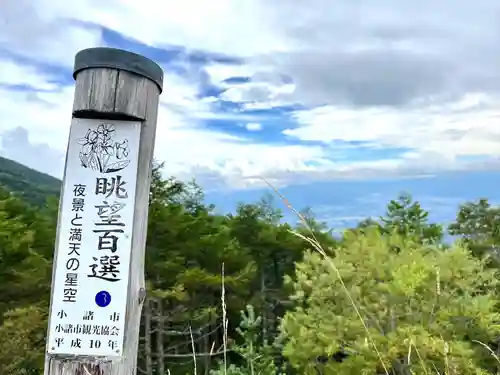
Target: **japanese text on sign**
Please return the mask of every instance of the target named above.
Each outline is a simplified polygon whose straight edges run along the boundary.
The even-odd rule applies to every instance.
[[[121,280],[120,275],[120,254],[115,254],[119,247],[119,241],[125,230],[125,225],[121,219],[121,210],[125,208],[127,204],[122,201],[129,197],[125,186],[127,181],[123,181],[121,174],[115,177],[107,178],[96,178],[95,191],[96,196],[104,195],[106,199],[112,198],[117,200],[112,202],[108,200],[104,200],[99,204],[94,206],[96,210],[97,220],[94,224],[93,232],[98,234],[97,250],[101,253],[91,259],[95,262],[90,265],[91,273],[87,277],[96,278],[110,282],[116,282]]]
[[[80,254],[82,235],[82,222],[85,203],[86,185],[78,184],[73,184],[72,212],[75,214],[71,220],[71,225],[68,238],[68,258],[66,262],[66,270],[64,286],[63,302],[76,302],[78,287],[78,273],[76,272],[80,267]]]
[[[116,121],[112,123],[93,119],[72,119],[59,222],[49,330],[48,354],[107,356],[122,355],[126,312],[130,263],[132,243],[133,220],[141,122]]]

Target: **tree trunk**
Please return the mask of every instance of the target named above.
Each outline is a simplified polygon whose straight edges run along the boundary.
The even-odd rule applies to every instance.
[[[261,268],[261,281],[260,285],[261,299],[261,303],[262,325],[262,336],[263,344],[264,346],[267,342],[267,312],[266,295],[265,274],[265,269]]]
[[[158,320],[156,333],[157,343],[157,348],[158,370],[159,375],[165,375],[164,351],[163,341],[164,337],[164,324],[163,309],[162,300],[158,298],[157,303],[157,312],[156,312]]]
[[[145,338],[145,355],[146,371],[146,375],[152,375],[153,373],[152,357],[151,336],[151,301],[149,298],[145,300],[144,308]]]

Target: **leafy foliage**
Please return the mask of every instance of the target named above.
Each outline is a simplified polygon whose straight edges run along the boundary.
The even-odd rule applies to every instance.
[[[45,337],[45,333],[47,325],[47,305],[34,305],[15,309],[6,314],[4,324],[0,326],[0,355],[0,374],[25,375],[36,375],[41,374],[44,360]]]
[[[500,254],[499,250],[500,244],[500,208],[491,206],[487,199],[481,199],[476,202],[467,202],[461,206],[457,214],[456,221],[449,226],[449,233],[453,235],[459,236],[464,240],[475,256],[480,257],[489,256],[491,264],[497,267],[500,265]]]
[[[366,236],[348,234],[334,261],[339,275],[325,259],[316,253],[307,252],[302,263],[298,263],[294,283],[294,292],[291,297],[296,307],[286,314],[282,323],[282,333],[286,341],[284,354],[301,374],[315,374],[318,367],[322,367],[322,374],[376,374],[381,371],[380,360],[370,341],[376,346],[386,367],[393,374],[445,372],[449,366],[461,374],[481,373],[486,369],[489,355],[482,346],[471,343],[470,338],[486,342],[496,337],[500,332],[495,291],[498,281],[497,270],[485,269],[484,263],[470,255],[465,248],[455,245],[447,251],[440,251],[397,236],[387,237],[372,229]],[[315,360],[321,356],[332,357],[340,352],[347,357],[339,361],[331,360],[321,365]],[[351,298],[356,302],[362,321],[352,305]],[[391,250],[395,244],[400,250],[397,254]],[[366,330],[370,333],[371,339],[367,337]],[[346,290],[342,285],[341,278],[345,284]]]
[[[204,199],[203,190],[195,183],[162,178],[162,165],[155,165],[151,187],[146,258],[146,275],[150,308],[145,310],[141,328],[142,338],[138,361],[139,373],[183,375],[194,372],[195,363],[198,374],[262,375],[281,374],[379,374],[384,372],[375,345],[385,366],[394,374],[498,374],[499,364],[481,342],[497,351],[498,321],[497,249],[499,242],[500,210],[484,199],[460,206],[456,221],[447,230],[461,241],[450,247],[443,246],[444,231],[441,225],[429,222],[429,214],[406,193],[388,203],[386,214],[377,220],[369,219],[335,239],[324,223],[317,222],[309,208],[302,211],[306,223],[294,227],[282,221],[282,214],[269,194],[254,204],[238,204],[234,214],[220,215]],[[0,161],[0,203],[0,374],[42,375],[58,203],[59,181],[4,159]],[[292,232],[318,239],[330,259],[309,250],[310,244]],[[225,366],[222,344],[226,336],[229,349]]]
[[[437,243],[443,240],[443,227],[437,224],[429,224],[428,219],[429,213],[422,208],[419,202],[414,202],[410,194],[401,194],[396,200],[392,200],[388,203],[386,216],[381,218],[382,224],[382,228],[386,233],[390,233],[394,232],[401,236],[414,238],[423,243]]]
[[[242,360],[242,365],[230,364],[229,368],[224,368],[224,363],[219,361],[219,368],[210,372],[211,375],[222,375],[226,374],[235,375],[250,375],[254,374],[269,375],[282,375],[281,371],[276,366],[273,354],[273,346],[267,343],[261,344],[259,342],[260,331],[262,323],[262,317],[256,315],[253,307],[249,304],[245,311],[241,311],[241,316],[240,325],[236,330],[236,332],[242,340],[239,345],[234,345],[234,348],[230,348],[240,356]]]

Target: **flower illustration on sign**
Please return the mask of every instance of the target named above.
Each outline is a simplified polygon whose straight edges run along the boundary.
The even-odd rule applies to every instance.
[[[115,140],[116,133],[115,124],[99,124],[96,129],[88,129],[85,137],[78,140],[77,142],[81,147],[79,155],[82,166],[102,173],[110,173],[119,171],[125,168],[131,162],[127,158],[130,151],[127,138],[120,142]]]

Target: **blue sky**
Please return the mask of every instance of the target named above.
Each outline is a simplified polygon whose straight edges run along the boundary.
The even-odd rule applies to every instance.
[[[496,16],[500,10],[500,3],[493,0],[480,0],[473,3],[463,0],[423,1],[416,3],[387,0],[378,2],[341,0],[328,4],[320,0],[303,1],[225,0],[203,3],[193,0],[183,2],[146,0],[138,2],[81,0],[77,2],[8,0],[2,4],[2,14],[9,21],[0,25],[0,154],[52,175],[61,177],[73,96],[72,66],[75,53],[85,47],[106,46],[121,48],[148,56],[162,66],[166,74],[158,121],[155,157],[166,164],[165,173],[187,181],[194,177],[207,190],[207,198],[222,211],[233,210],[236,202],[255,201],[268,191],[260,176],[277,186],[298,208],[308,206],[323,220],[337,228],[354,225],[360,218],[382,214],[387,201],[402,191],[410,192],[430,210],[435,221],[450,221],[460,202],[484,197],[499,201],[500,111],[500,32]]]

